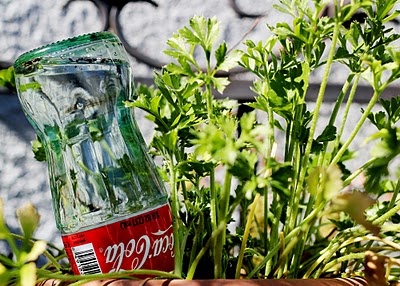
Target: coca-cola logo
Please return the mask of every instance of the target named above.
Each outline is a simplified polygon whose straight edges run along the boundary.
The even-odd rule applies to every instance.
[[[107,264],[112,264],[112,269],[108,272],[117,272],[122,270],[139,269],[146,265],[146,262],[153,258],[163,255],[174,257],[174,239],[171,225],[165,230],[159,230],[156,232],[151,232],[149,235],[145,234],[136,239],[134,238],[130,239],[127,243],[121,242],[107,247],[104,252],[105,262]],[[121,269],[122,264],[125,266],[130,265],[130,269]],[[129,258],[131,262],[128,263]]]

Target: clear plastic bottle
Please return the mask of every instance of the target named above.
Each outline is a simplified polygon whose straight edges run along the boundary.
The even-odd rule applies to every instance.
[[[141,268],[173,271],[173,239],[172,224],[168,198],[135,120],[133,110],[124,106],[124,100],[132,100],[134,88],[132,72],[127,55],[119,39],[113,33],[101,32],[75,37],[32,50],[20,56],[14,64],[18,94],[23,110],[39,136],[46,152],[55,217],[73,270],[75,274],[104,273]]]

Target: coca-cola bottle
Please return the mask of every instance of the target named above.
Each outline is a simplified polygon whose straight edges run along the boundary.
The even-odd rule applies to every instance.
[[[50,44],[30,51],[20,56],[14,64],[18,94],[24,112],[36,131],[44,147],[47,161],[56,222],[74,273],[79,274],[116,272],[121,270],[142,269],[173,270],[173,237],[171,217],[167,194],[160,179],[135,120],[133,110],[125,107],[124,101],[133,99],[134,84],[128,57],[119,39],[113,33],[101,32],[76,37]]]

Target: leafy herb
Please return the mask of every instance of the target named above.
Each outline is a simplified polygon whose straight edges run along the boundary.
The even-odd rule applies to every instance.
[[[155,88],[138,87],[138,100],[126,104],[148,111],[148,117],[157,127],[152,143],[153,153],[164,158],[162,168],[171,190],[176,243],[175,273],[189,278],[198,277],[205,271],[202,259],[213,260],[215,278],[236,277],[244,270],[246,277],[318,277],[330,274],[335,264],[352,273],[358,273],[361,263],[349,263],[354,258],[357,262],[363,257],[361,253],[353,254],[353,247],[361,247],[363,251],[384,249],[385,241],[356,243],[356,238],[370,232],[376,235],[386,228],[383,220],[378,223],[370,215],[382,194],[390,192],[386,185],[390,171],[387,167],[398,154],[398,131],[395,126],[398,119],[398,98],[380,102],[387,113],[371,111],[388,85],[399,78],[399,63],[395,49],[390,47],[399,36],[383,25],[393,17],[387,14],[393,9],[394,1],[355,1],[350,4],[335,3],[334,17],[321,17],[329,1],[282,1],[277,9],[294,17],[292,23],[280,23],[269,27],[273,34],[263,42],[246,41],[247,51],[229,53],[225,43],[217,44],[219,25],[216,19],[192,18],[188,27],[183,28],[168,41],[170,48],[165,52],[175,60],[159,73],[155,73]],[[229,79],[216,76],[216,71],[234,67],[240,55],[239,64],[257,77],[252,88],[258,96],[249,105],[267,116],[267,123],[260,124],[253,112],[239,119],[235,117],[234,106],[230,103],[221,105],[212,96],[212,89],[223,91]],[[380,130],[371,139],[381,139],[373,151],[373,158],[356,171],[350,172],[346,165],[354,156],[349,147],[369,117]],[[319,135],[316,128],[332,65],[342,65],[349,74],[333,108],[329,123]],[[361,78],[365,78],[374,90],[370,101],[349,138],[342,136],[356,88]],[[324,68],[321,84],[314,110],[310,110],[307,100],[310,77]],[[351,190],[344,194],[340,193],[363,171],[367,178],[363,191]],[[232,221],[232,212],[240,205],[240,227],[235,234],[226,231],[227,224]],[[207,68],[204,72],[193,53],[200,48],[203,52]],[[393,192],[394,197],[385,209],[393,212],[397,209],[397,192]],[[351,19],[360,11],[368,16],[363,24]],[[320,237],[320,224],[329,226],[331,230],[325,238]],[[284,131],[284,142],[276,142],[276,134]],[[276,149],[283,151],[282,160],[276,158]],[[238,257],[232,254],[237,246],[241,249]],[[344,109],[344,117],[338,118],[339,109]],[[255,208],[252,204],[256,199],[261,207]],[[329,215],[331,223],[322,224]],[[248,228],[253,222],[254,226],[250,233]],[[231,264],[236,274],[231,276]],[[215,59],[211,60],[215,45]],[[305,262],[305,256],[314,257]],[[399,243],[397,236],[394,243]]]

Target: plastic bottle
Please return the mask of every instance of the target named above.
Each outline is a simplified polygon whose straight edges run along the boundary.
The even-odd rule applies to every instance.
[[[167,194],[160,179],[135,120],[133,110],[124,106],[124,100],[132,100],[134,90],[133,77],[128,57],[119,39],[113,33],[101,32],[71,38],[32,50],[20,56],[14,64],[18,94],[24,112],[36,131],[45,149],[56,222],[74,273],[80,274],[117,272],[123,270],[140,269],[173,270],[173,237],[171,217]]]

